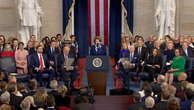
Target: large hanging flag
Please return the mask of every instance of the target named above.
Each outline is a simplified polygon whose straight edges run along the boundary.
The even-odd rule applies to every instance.
[[[89,47],[93,43],[93,39],[97,36],[101,37],[103,42],[109,49],[109,55],[114,57],[119,54],[121,36],[122,32],[124,32],[128,33],[130,31],[123,31],[122,29],[122,9],[121,0],[75,0],[74,13],[74,26],[71,20],[69,18],[73,17],[73,14],[69,14],[70,11],[73,3],[73,0],[63,0],[63,20],[64,32],[71,32],[69,31],[65,31],[68,30],[75,29],[75,34],[78,41],[79,47],[79,56],[81,57],[85,57],[88,55]],[[123,5],[124,3],[125,9],[125,22],[123,22],[123,24],[128,24],[127,28],[123,28],[129,30],[133,33],[133,0],[124,0]],[[71,26],[68,25],[68,23],[71,23]]]
[[[101,37],[103,43],[107,46],[109,43],[109,37],[108,39],[109,33],[109,14],[110,0],[88,0],[88,20],[89,42],[91,46],[93,42],[93,40],[96,36]]]

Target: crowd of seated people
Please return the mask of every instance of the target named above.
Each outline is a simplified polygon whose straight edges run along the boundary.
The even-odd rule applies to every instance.
[[[142,82],[140,90],[133,93],[132,98],[129,103],[129,107],[128,110],[193,110],[194,95],[193,72],[193,65],[194,45],[193,47],[194,41],[194,37],[180,37],[172,38],[168,35],[165,36],[164,39],[159,39],[155,36],[150,36],[148,41],[144,41],[144,37],[137,35],[134,39],[127,36],[123,36],[121,40],[121,49],[119,55],[119,59],[116,68],[117,69],[116,76],[122,79],[123,87],[127,88],[130,87],[130,84],[126,85],[126,82],[133,80],[136,81],[136,78]],[[191,66],[190,71],[187,71],[188,65]],[[126,62],[130,63],[126,66]],[[192,63],[188,63],[189,60]]]
[[[42,87],[38,87],[38,82],[34,79],[29,80],[29,82],[25,84],[23,83],[18,83],[16,78],[14,77],[16,76],[11,76],[8,81],[9,82],[1,81],[0,84],[0,110],[70,110],[71,106],[71,97],[70,97],[68,88],[64,85],[59,85],[57,80],[52,80],[50,83],[50,89],[49,89]]]
[[[62,38],[61,34],[57,34],[57,35],[50,38],[47,36],[45,37],[40,41],[37,40],[36,36],[32,35],[29,40],[27,44],[23,44],[25,43],[19,41],[19,39],[14,38],[11,40],[6,39],[4,35],[0,35],[0,58],[8,57],[12,57],[15,59],[16,67],[17,71],[15,72],[20,75],[29,75],[30,72],[31,78],[36,78],[40,85],[43,86],[48,86],[48,83],[53,79],[58,79],[64,81],[68,78],[69,87],[73,88],[73,82],[79,74],[76,72],[77,68],[78,54],[78,44],[74,35],[70,36],[70,40],[64,41]],[[0,72],[4,72],[6,71],[2,71]]]
[[[66,96],[66,94],[69,88],[74,88],[73,83],[78,75],[77,69],[79,56],[78,53],[78,44],[74,35],[70,36],[71,40],[69,41],[63,41],[62,36],[59,34],[50,38],[48,36],[44,37],[41,41],[37,41],[36,36],[32,35],[26,45],[15,38],[9,41],[2,35],[0,35],[0,58],[7,57],[14,57],[17,69],[17,74],[22,75],[30,75],[31,80],[26,84],[17,83],[17,79],[13,75],[8,76],[2,73],[0,75],[0,93],[1,95],[0,100],[3,106],[0,106],[0,110],[21,110],[35,110],[39,108],[53,110],[60,106],[70,107],[70,98]],[[191,110],[194,91],[194,85],[186,80],[191,77],[189,81],[193,81],[191,76],[186,70],[186,60],[189,58],[193,58],[194,54],[194,38],[190,37],[180,37],[172,38],[167,35],[163,38],[165,39],[158,40],[156,36],[150,36],[146,42],[143,37],[137,35],[134,39],[127,36],[121,37],[121,49],[119,54],[118,52],[119,59],[116,68],[118,71],[116,75],[122,79],[124,86],[130,86],[126,84],[130,79],[136,79],[137,76],[140,80],[145,81],[140,91],[135,92],[133,95],[134,99],[130,105],[129,109],[136,110],[143,110]],[[90,50],[90,55],[107,55],[106,47],[101,43],[101,39],[97,37],[94,40],[94,44]],[[63,82],[63,85],[58,85],[59,80]],[[52,90],[48,92],[47,87],[50,87]]]
[[[170,85],[171,84],[166,83],[165,76],[163,75],[158,75],[155,82],[143,82],[140,90],[133,93],[130,99],[128,110],[193,110],[194,104],[193,106],[194,99],[193,101],[194,95],[194,84],[187,81],[186,82],[187,75],[185,74],[181,74],[178,78],[176,84],[175,82]]]
[[[168,84],[172,84],[173,81],[176,81],[178,76],[185,71],[191,80],[192,79],[192,75],[186,72],[186,64],[187,66],[186,62],[187,58],[192,60],[194,53],[193,41],[194,37],[184,37],[172,38],[168,35],[165,36],[164,39],[159,40],[154,36],[150,36],[147,42],[143,40],[145,39],[141,36],[137,35],[134,39],[127,36],[122,37],[121,42],[121,49],[119,55],[119,59],[116,68],[119,71],[115,74],[122,78],[124,80],[126,79],[121,77],[123,74],[134,73],[135,71],[137,77],[141,77],[142,80],[145,80],[151,82],[155,80],[157,76],[157,75],[161,74],[165,75],[168,82]],[[128,69],[129,72],[126,72],[126,69],[123,69],[124,64],[125,60],[131,61],[130,62]],[[144,73],[148,73],[147,75]],[[132,48],[135,47],[135,49]]]
[[[74,89],[74,82],[79,74],[77,71],[78,65],[78,43],[75,36],[73,35],[70,36],[70,40],[63,40],[62,34],[58,34],[50,38],[51,37],[46,36],[40,41],[37,40],[36,36],[32,35],[29,40],[27,44],[19,41],[19,39],[13,38],[9,41],[4,35],[0,35],[0,59],[10,58],[15,60],[10,63],[15,63],[16,69],[15,73],[7,72],[4,68],[0,69],[0,110],[71,110],[71,98],[66,95]],[[101,41],[98,37],[95,41],[95,45],[92,51],[94,55],[106,54],[106,49],[101,43]],[[23,78],[27,78],[27,81],[17,79],[20,76],[29,76],[27,77],[20,77]],[[84,97],[84,101],[80,100],[76,104],[88,102]],[[5,65],[10,66],[6,62]],[[80,108],[75,106],[77,110]]]

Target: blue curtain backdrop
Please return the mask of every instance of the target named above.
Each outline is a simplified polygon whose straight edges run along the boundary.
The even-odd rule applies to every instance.
[[[87,13],[87,0],[76,0],[75,11],[75,34],[77,38],[79,46],[79,56],[82,58],[87,56],[88,54],[89,45],[88,40],[88,28]]]
[[[88,40],[88,30],[87,13],[87,0],[76,0],[75,7],[75,14],[74,12],[75,20],[75,32],[76,38],[78,42],[79,46],[79,57],[81,57],[82,58],[87,56],[88,54],[88,47],[89,49]],[[68,19],[68,13],[70,6],[71,8],[72,0],[63,0],[63,31],[65,32],[66,27]]]
[[[125,6],[128,12],[128,17],[127,18],[130,31],[133,33],[133,21],[134,9],[133,11],[134,7],[134,0],[125,0],[124,3]]]
[[[89,45],[88,40],[88,30],[87,11],[87,0],[76,0],[75,11],[75,34],[77,38],[79,46],[79,56],[82,58],[87,56],[88,54]],[[109,29],[109,54],[110,56],[118,58],[118,54],[120,49],[121,43],[120,45],[121,39],[121,0],[110,0],[110,10]],[[133,0],[125,0],[125,6],[128,12],[128,22],[130,30],[133,32]],[[68,18],[68,12],[72,2],[72,0],[63,0],[63,27],[64,33],[67,24]]]
[[[72,0],[63,0],[63,32],[64,34],[68,21],[68,13],[72,3]]]
[[[121,38],[120,40],[121,30],[121,4],[120,6],[121,2],[120,0],[111,0],[110,3],[110,13],[109,28],[109,55],[113,57],[116,57],[117,59],[120,48],[120,46]]]
[[[120,49],[121,45],[120,41],[121,43],[121,0],[111,0],[110,3],[110,22],[109,29],[110,27],[109,36],[109,52],[110,56],[117,58],[118,58],[119,54],[118,56]],[[125,0],[124,4],[128,12],[128,16],[127,18],[129,27],[133,34],[133,0]]]

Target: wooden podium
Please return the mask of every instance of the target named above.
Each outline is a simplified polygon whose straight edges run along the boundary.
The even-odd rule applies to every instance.
[[[88,77],[88,84],[92,86],[94,89],[94,94],[97,95],[106,95],[106,88],[107,78],[107,74],[109,70],[109,57],[107,56],[88,56],[87,58],[86,65],[86,69]]]

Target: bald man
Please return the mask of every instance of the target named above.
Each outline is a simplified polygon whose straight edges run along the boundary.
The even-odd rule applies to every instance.
[[[63,80],[67,87],[69,87],[73,88],[74,86],[73,87],[73,82],[75,81],[77,76],[78,76],[76,69],[77,63],[75,59],[75,55],[70,54],[70,49],[69,45],[65,45],[63,48],[63,52],[58,56],[57,61],[59,73],[62,73],[58,76],[63,78],[61,79]]]

